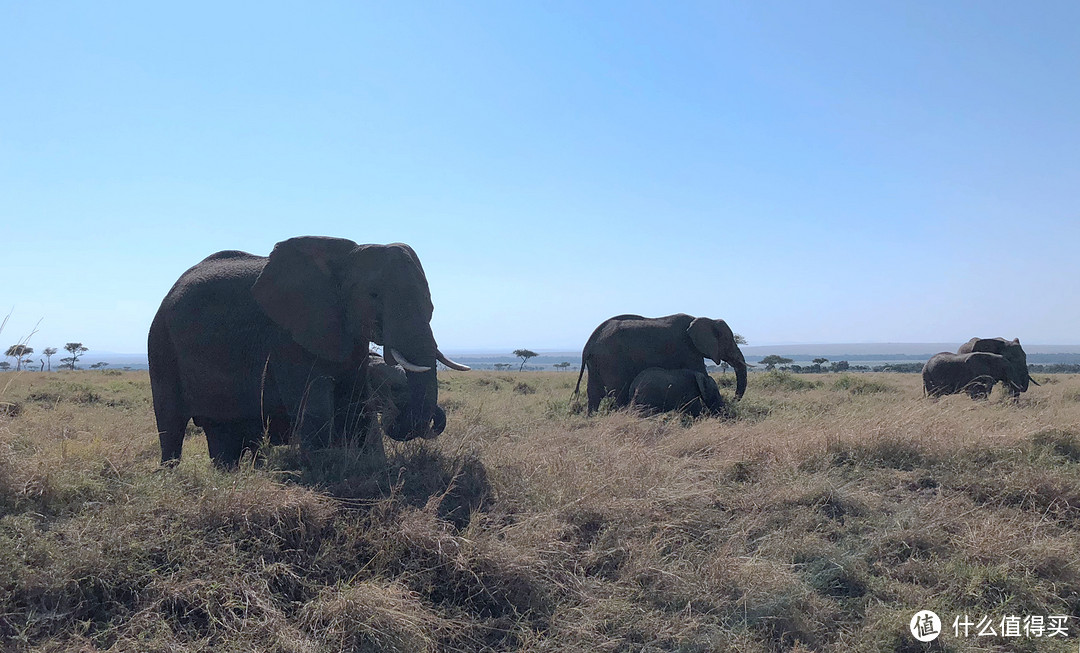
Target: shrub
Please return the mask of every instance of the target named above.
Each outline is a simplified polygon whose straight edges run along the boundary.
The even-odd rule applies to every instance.
[[[1037,447],[1044,448],[1056,455],[1061,456],[1072,462],[1080,462],[1080,439],[1074,431],[1051,428],[1038,431],[1031,436],[1032,443]]]
[[[773,370],[762,374],[759,382],[762,387],[772,389],[792,391],[803,391],[821,386],[820,382],[803,379],[796,377],[789,372]]]
[[[845,374],[836,380],[833,384],[832,389],[836,391],[847,391],[853,395],[861,395],[881,393],[891,390],[890,386],[881,382]]]

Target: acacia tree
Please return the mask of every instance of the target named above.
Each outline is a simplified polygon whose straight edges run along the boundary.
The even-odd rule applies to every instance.
[[[51,356],[56,354],[59,351],[53,347],[47,347],[41,352],[46,358],[48,367],[48,371],[52,372],[51,371]]]
[[[11,368],[10,367],[10,363],[6,361],[2,361],[1,363],[0,361],[0,370],[5,371],[6,371]]]
[[[785,365],[793,362],[792,359],[782,357],[778,355],[768,355],[761,360],[761,363],[766,365],[766,370],[773,370],[776,365]]]
[[[79,357],[89,349],[78,342],[65,343],[64,349],[70,353],[70,357],[62,359],[61,362],[69,364],[71,370],[75,370],[76,363]]]
[[[553,364],[553,367],[564,370],[569,367],[572,364],[566,361],[562,361],[564,362]]]
[[[514,350],[513,354],[518,357],[522,358],[522,362],[519,368],[519,372],[523,370],[524,365],[527,361],[530,358],[538,356],[537,353],[527,349],[517,349],[519,350]]]
[[[16,358],[16,371],[20,370],[22,362],[29,362],[29,357],[34,351],[32,348],[24,344],[17,344],[9,347],[5,352],[5,356]]]

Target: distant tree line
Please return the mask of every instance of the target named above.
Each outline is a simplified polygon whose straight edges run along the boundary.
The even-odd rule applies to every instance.
[[[926,361],[912,362],[895,362],[872,366],[860,365],[850,365],[848,361],[835,361],[826,366],[828,360],[823,358],[814,359],[812,365],[805,365],[793,364],[793,360],[776,355],[770,355],[761,359],[760,364],[764,364],[766,371],[777,369],[794,373],[863,372],[920,373]],[[1080,373],[1080,364],[1068,363],[1054,363],[1052,364],[1028,364],[1029,372],[1034,373],[1068,373],[1075,374]],[[710,371],[714,371],[718,368],[726,372],[727,365],[710,366]]]
[[[33,349],[25,344],[15,344],[6,349],[4,356],[15,359],[15,370],[20,371],[24,367],[31,369]],[[78,369],[76,365],[80,357],[89,349],[79,342],[65,343],[64,349],[71,355],[60,360],[60,363],[72,370]],[[40,365],[39,371],[51,371],[51,357],[59,352],[55,347],[47,347],[40,352],[46,359],[39,359]],[[11,364],[3,360],[0,364],[0,370],[6,371],[11,368]],[[95,369],[99,369],[109,365],[105,362],[100,362],[90,366]]]
[[[1028,364],[1029,372],[1038,373],[1080,373],[1080,364],[1062,363],[1056,364]]]

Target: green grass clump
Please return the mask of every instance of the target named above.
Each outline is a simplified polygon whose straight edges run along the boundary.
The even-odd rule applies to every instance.
[[[798,392],[815,388],[821,386],[820,382],[801,378],[787,371],[772,370],[761,374],[756,384],[763,388],[773,390],[782,390]]]
[[[861,395],[881,393],[890,391],[892,388],[887,384],[883,382],[869,379],[859,376],[844,374],[839,377],[832,385],[832,389],[836,391],[846,391],[853,395]]]

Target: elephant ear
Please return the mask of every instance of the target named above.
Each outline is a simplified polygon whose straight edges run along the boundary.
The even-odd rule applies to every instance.
[[[718,365],[721,361],[721,353],[719,335],[714,319],[699,317],[692,320],[687,330],[688,335],[697,351],[704,357],[710,358]]]
[[[351,240],[323,237],[297,237],[278,243],[270,255],[266,265],[252,287],[252,294],[263,311],[277,324],[282,327],[305,349],[323,359],[338,362],[345,361],[352,351],[354,344],[348,334],[340,289],[333,273],[334,263],[357,248],[357,244]]]

